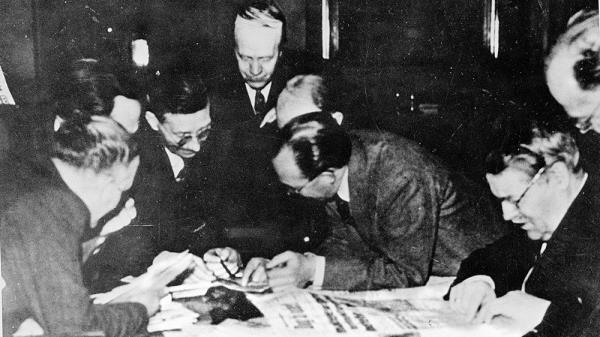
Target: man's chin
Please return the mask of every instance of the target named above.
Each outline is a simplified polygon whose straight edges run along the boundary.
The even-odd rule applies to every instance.
[[[189,159],[193,158],[196,154],[196,152],[177,152],[177,155],[184,159]]]
[[[539,240],[543,238],[543,234],[538,232],[534,232],[528,231],[527,234],[530,239],[534,241],[535,241]]]

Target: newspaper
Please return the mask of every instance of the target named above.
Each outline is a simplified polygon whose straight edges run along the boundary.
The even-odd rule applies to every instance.
[[[416,299],[362,300],[307,291],[297,291],[253,302],[265,316],[270,325],[274,328],[295,330],[332,332],[341,333],[373,332],[382,333],[403,333],[428,329],[442,328],[450,326],[465,326],[469,325],[460,315],[450,309],[447,303],[440,299]]]
[[[451,309],[448,303],[441,298],[448,287],[431,287],[408,289],[356,292],[357,293],[301,290],[280,294],[249,296],[250,301],[263,313],[269,326],[282,335],[331,336],[401,336],[410,337],[440,336],[444,337],[457,336],[515,336],[513,332],[489,325],[474,325],[466,321],[462,315]]]

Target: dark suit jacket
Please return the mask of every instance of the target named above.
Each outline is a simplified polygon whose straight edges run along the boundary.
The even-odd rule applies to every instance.
[[[463,262],[454,285],[473,275],[488,275],[495,281],[497,297],[511,290],[520,290],[526,274],[533,266],[533,270],[526,284],[525,292],[552,302],[541,324],[537,328],[537,336],[565,336],[572,332],[574,328],[581,324],[581,319],[588,316],[592,309],[600,304],[600,251],[597,246],[600,241],[600,198],[598,181],[589,178],[548,242],[544,252],[536,261],[542,242],[529,240],[523,231],[516,232],[503,238],[483,249],[475,251]]]
[[[200,256],[208,249],[220,245],[221,232],[214,221],[210,221],[209,204],[213,194],[209,189],[208,167],[212,165],[210,150],[216,136],[211,134],[208,141],[204,143],[201,151],[188,163],[189,171],[184,181],[178,183],[175,178],[159,134],[150,128],[144,120],[137,135],[140,148],[140,164],[131,189],[123,198],[123,202],[132,197],[135,201],[137,216],[130,225],[120,231],[109,236],[99,252],[89,258],[85,265],[86,284],[97,292],[112,288],[119,283],[119,279],[128,275],[137,275],[144,272],[158,253],[163,250],[180,251],[187,249]],[[108,220],[120,210],[120,206],[112,213],[104,218]]]
[[[350,211],[355,223],[345,224],[340,222],[334,206],[330,205],[329,211],[333,224],[332,234],[316,252],[326,257],[324,288],[353,290],[418,286],[425,284],[430,275],[452,275],[457,271],[461,260],[473,250],[490,242],[498,235],[500,225],[490,213],[483,202],[466,190],[460,180],[455,177],[427,151],[410,141],[391,134],[371,131],[356,131],[350,133],[352,141],[352,153],[349,164]]]
[[[236,71],[235,73],[229,74],[215,83],[212,83],[211,88],[210,100],[211,106],[211,116],[213,128],[230,130],[235,128],[244,123],[247,125],[257,129],[264,115],[255,115],[254,110],[247,92],[244,81],[240,74]],[[268,97],[266,97],[266,112],[276,105],[277,99],[287,82],[293,75],[289,67],[285,66],[281,60],[272,76],[272,83]]]
[[[82,281],[81,262],[81,245],[85,230],[90,226],[89,213],[85,205],[66,185],[50,163],[41,175],[33,174],[26,178],[16,196],[5,199],[10,200],[6,210],[0,219],[2,258],[2,275],[8,286],[3,291],[3,327],[5,336],[12,334],[23,320],[32,316],[43,328],[45,335],[54,336],[62,335],[75,336],[89,330],[103,330],[107,336],[131,336],[144,333],[147,320],[147,310],[140,304],[129,303],[106,305],[90,305],[89,294]],[[32,169],[31,173],[42,173],[36,169]]]

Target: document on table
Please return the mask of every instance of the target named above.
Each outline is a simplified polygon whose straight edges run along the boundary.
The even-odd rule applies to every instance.
[[[489,326],[480,325],[476,326],[466,322],[461,315],[450,309],[449,304],[440,297],[417,297],[405,296],[407,292],[382,291],[351,293],[319,292],[297,290],[289,293],[257,296],[249,296],[250,300],[264,315],[271,328],[277,330],[282,334],[290,332],[299,333],[303,332],[308,335],[331,336],[339,335],[384,336],[400,334],[404,336],[440,336],[444,337],[455,336],[510,336],[512,335]]]

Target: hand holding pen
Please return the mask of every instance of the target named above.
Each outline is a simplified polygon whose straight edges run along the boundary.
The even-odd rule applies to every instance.
[[[205,253],[203,259],[207,268],[213,272],[216,277],[226,279],[235,278],[237,273],[239,272],[242,264],[240,254],[235,250],[229,247],[223,248],[215,248],[210,250]]]

